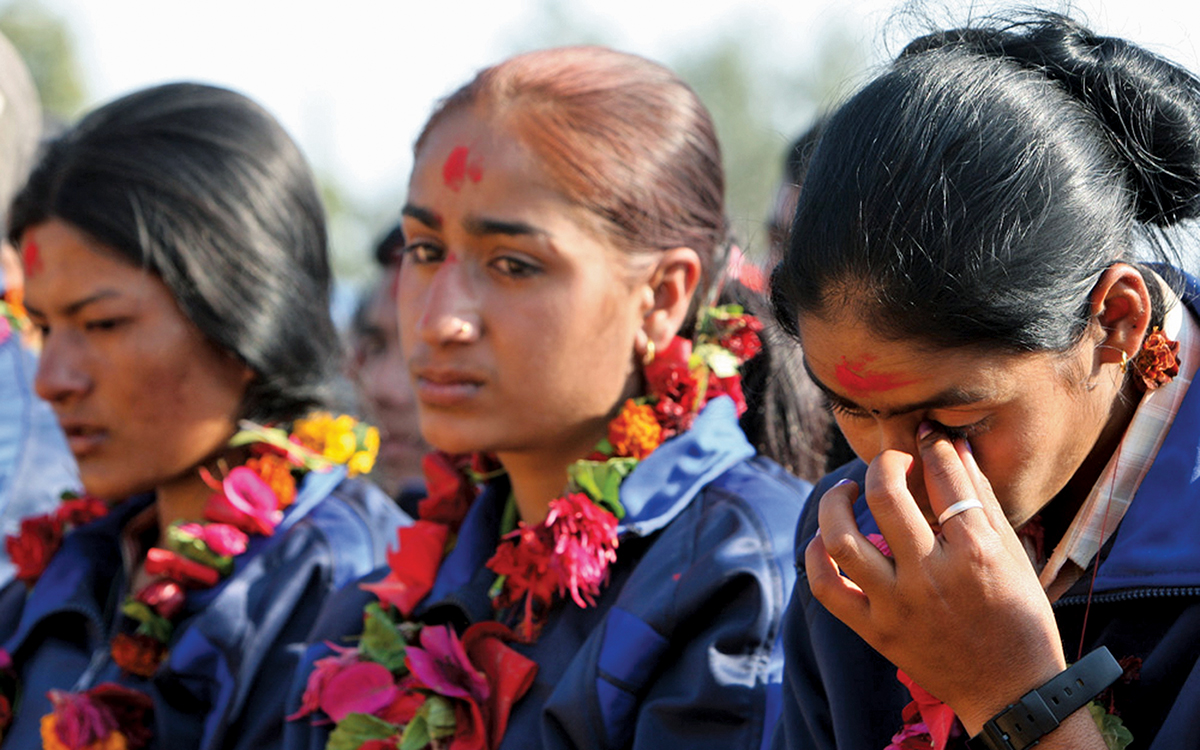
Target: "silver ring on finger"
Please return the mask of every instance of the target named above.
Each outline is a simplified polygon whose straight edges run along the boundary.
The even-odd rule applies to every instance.
[[[982,509],[983,505],[980,500],[973,498],[969,498],[954,503],[945,509],[938,517],[939,526],[944,526],[947,520],[959,514],[971,509]]]

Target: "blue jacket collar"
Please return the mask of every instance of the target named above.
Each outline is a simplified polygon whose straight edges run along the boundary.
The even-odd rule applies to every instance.
[[[710,402],[698,416],[690,430],[666,442],[640,463],[621,486],[620,495],[626,514],[618,531],[646,536],[664,527],[680,513],[704,487],[733,466],[755,456],[755,451],[740,429],[732,400],[722,395]]]
[[[704,487],[733,466],[754,456],[756,451],[746,439],[739,426],[733,401],[722,395],[711,401],[697,417],[691,429],[666,442],[640,463],[622,484],[620,494],[626,514],[617,532],[646,536],[664,527],[689,505]],[[508,493],[507,482],[492,483],[472,506],[460,530],[456,546],[443,562],[434,585],[426,601],[435,602],[470,582],[495,551],[498,538],[500,518]]]

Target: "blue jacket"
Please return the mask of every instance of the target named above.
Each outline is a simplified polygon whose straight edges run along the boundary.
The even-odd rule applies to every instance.
[[[109,515],[71,533],[27,598],[22,583],[11,584],[0,596],[0,635],[18,670],[21,697],[13,725],[4,738],[3,748],[41,748],[39,719],[51,710],[46,694],[49,689],[82,690],[110,680],[146,692],[155,702],[155,735],[151,748],[266,749],[279,745],[287,687],[316,615],[328,593],[378,566],[385,558],[386,546],[405,517],[385,494],[367,483],[346,479],[342,468],[325,474],[310,472],[273,537],[252,537],[248,551],[235,559],[235,572],[215,587],[188,594],[184,617],[172,636],[168,660],[150,680],[122,674],[109,655],[109,642],[119,623],[127,586],[118,538],[127,520],[152,503],[152,495],[137,496],[116,507]]]
[[[569,601],[557,601],[536,643],[514,647],[539,665],[535,684],[512,712],[502,748],[761,748],[777,715],[783,664],[779,641],[782,613],[795,577],[791,565],[791,532],[808,487],[765,458],[757,457],[737,425],[731,401],[722,397],[709,404],[690,431],[667,442],[641,463],[620,489],[627,513],[620,528],[620,545],[611,580],[594,608],[581,609]],[[496,576],[484,565],[496,549],[507,486],[493,486],[476,501],[462,527],[457,545],[440,568],[434,588],[416,614],[427,622],[452,622],[460,627],[493,616],[487,592]],[[334,638],[362,631],[362,608],[370,598],[355,587],[343,593],[319,628],[321,638]],[[286,748],[324,748],[329,728],[313,726],[306,720],[288,725]],[[298,707],[308,669],[299,670],[290,706]],[[330,653],[319,641],[305,658],[307,663]]]
[[[1085,633],[1083,623],[1094,562],[1079,582],[1053,605],[1067,658],[1074,660],[1083,637],[1083,654],[1103,644],[1125,665],[1140,659],[1140,670],[1131,670],[1102,698],[1106,708],[1113,707],[1134,736],[1135,746],[1147,750],[1173,750],[1200,746],[1200,512],[1200,381],[1192,383],[1163,445],[1115,534],[1101,551]],[[857,460],[822,480],[814,491],[796,532],[796,564],[800,573],[785,624],[787,660],[784,715],[774,741],[775,750],[882,750],[901,726],[901,709],[912,699],[897,679],[896,669],[814,599],[804,577],[804,549],[817,531],[817,499],[836,481],[844,476],[861,482],[867,466]],[[866,534],[879,531],[862,496],[855,507],[860,529]],[[1197,287],[1192,279],[1184,300],[1195,317]]]

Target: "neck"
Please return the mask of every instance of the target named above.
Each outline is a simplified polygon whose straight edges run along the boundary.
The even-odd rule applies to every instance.
[[[1042,511],[1043,524],[1046,531],[1046,548],[1051,550],[1066,531],[1094,487],[1104,469],[1116,452],[1137,409],[1142,393],[1133,382],[1133,378],[1126,378],[1112,406],[1110,416],[1094,446],[1078,469],[1054,501]]]
[[[520,519],[529,524],[540,524],[547,515],[550,502],[564,494],[568,481],[568,468],[572,463],[589,455],[601,437],[607,434],[607,420],[603,420],[598,428],[581,432],[579,438],[574,440],[564,440],[560,446],[535,452],[498,453],[497,457],[507,473]]]
[[[156,503],[160,529],[160,538],[165,538],[167,529],[175,521],[198,521],[202,519],[205,506],[213,490],[205,484],[194,469],[186,476],[180,477],[160,485],[156,489]]]
[[[160,538],[165,538],[168,527],[175,521],[203,521],[206,504],[214,491],[204,480],[201,475],[201,467],[206,468],[214,478],[219,478],[225,474],[229,467],[240,465],[247,457],[243,450],[233,450],[206,462],[156,486],[156,503],[160,529]]]
[[[521,520],[529,524],[540,524],[547,515],[550,502],[564,493],[568,477],[567,468],[569,462],[556,462],[552,465],[545,465],[533,458],[522,456],[503,455],[499,457],[508,475],[518,514]]]

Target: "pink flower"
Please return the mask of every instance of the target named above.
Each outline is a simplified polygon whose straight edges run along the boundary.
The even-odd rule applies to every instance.
[[[576,493],[551,501],[545,524],[551,529],[554,541],[552,566],[557,569],[560,595],[569,591],[573,600],[580,607],[593,606],[602,586],[608,579],[608,566],[616,560],[618,521],[614,515],[594,503],[584,494]]]
[[[328,675],[320,699],[320,708],[335,722],[340,721],[351,713],[361,713],[373,715],[389,707],[400,694],[388,669],[378,663],[365,661],[351,664]]]
[[[248,536],[242,531],[234,526],[223,523],[200,524],[196,523],[186,523],[180,525],[180,531],[200,540],[217,555],[236,556],[245,552],[248,544]]]
[[[889,545],[881,534],[875,533],[866,535],[868,540],[875,546],[878,548],[881,553],[888,557],[892,557],[892,552]]]
[[[114,731],[118,730],[118,721],[110,709],[106,706],[93,700],[87,693],[69,693],[51,689],[48,695],[53,705],[53,712],[55,716],[55,731],[59,740],[69,748],[82,748],[105,739]]]
[[[8,320],[4,315],[0,315],[0,344],[2,344],[8,340],[11,336],[12,328]]]
[[[299,710],[286,718],[290,720],[298,719],[315,711],[320,707],[322,696],[330,677],[358,662],[358,653],[357,649],[339,647],[331,643],[325,642],[329,647],[335,650],[337,655],[320,659],[314,662],[313,669],[308,678],[305,691],[302,697],[302,704]]]
[[[486,676],[474,668],[455,632],[447,626],[426,626],[421,630],[420,637],[421,648],[410,646],[406,649],[406,664],[413,675],[428,688],[443,696],[461,698],[473,701],[478,704],[486,701],[490,692]]]
[[[205,510],[205,517],[211,521],[230,524],[248,533],[272,535],[283,514],[278,510],[278,500],[271,488],[257,473],[243,466],[231,470],[222,483],[222,491],[212,494]]]

